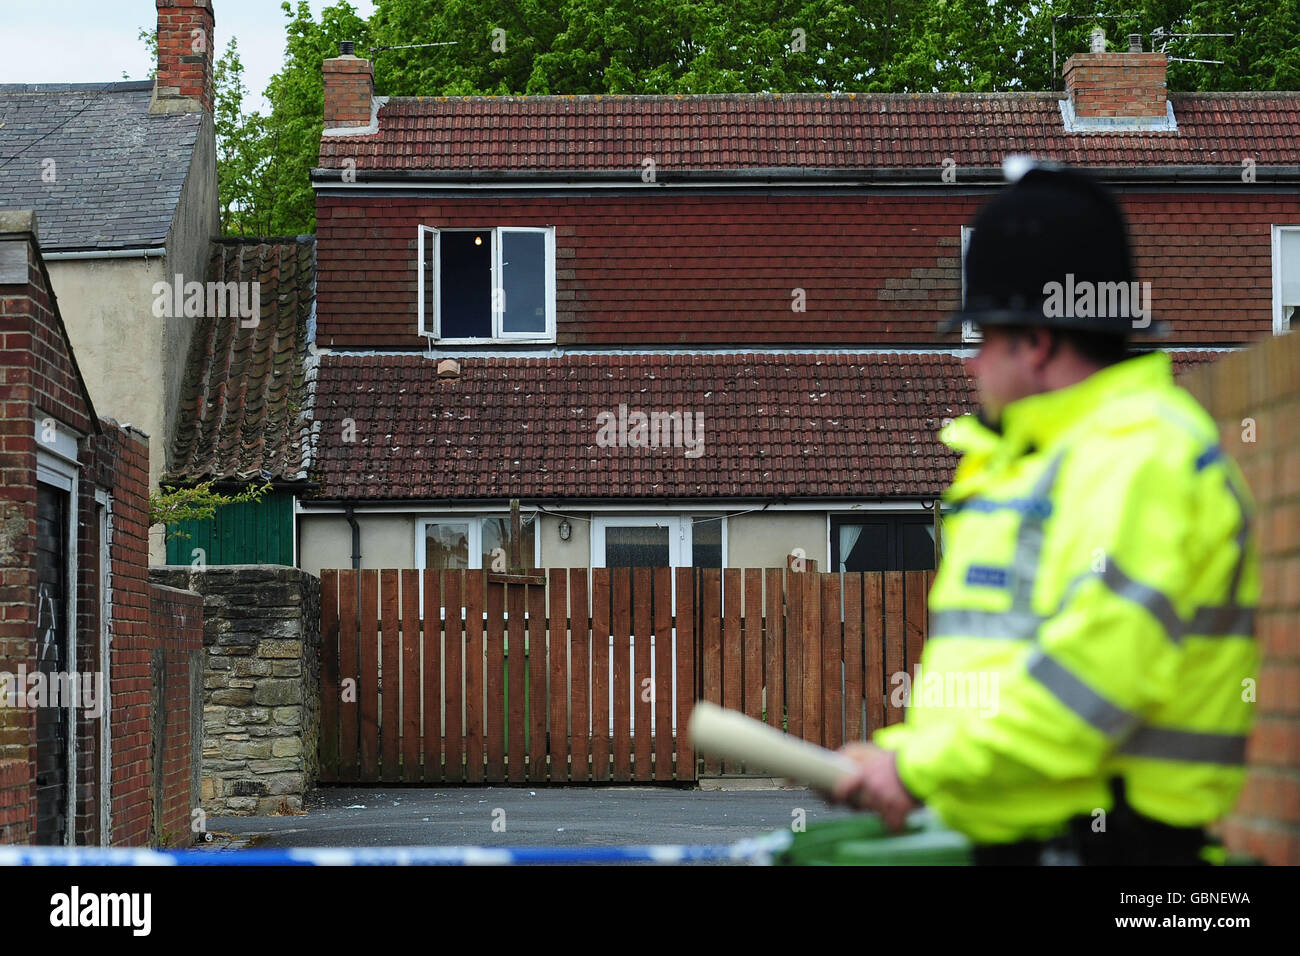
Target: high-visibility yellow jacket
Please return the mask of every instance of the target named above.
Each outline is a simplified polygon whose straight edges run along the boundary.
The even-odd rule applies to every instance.
[[[997,843],[1052,836],[1071,817],[1111,808],[1107,779],[1122,775],[1132,807],[1146,816],[1176,826],[1202,825],[1230,810],[1244,782],[1246,739],[1251,726],[1257,661],[1252,609],[1259,601],[1260,575],[1252,524],[1254,506],[1238,467],[1220,446],[1217,425],[1191,395],[1174,383],[1169,357],[1157,352],[1124,360],[1070,387],[1025,398],[1007,405],[998,434],[970,415],[949,423],[939,437],[963,455],[944,499],[951,509],[943,524],[943,555],[930,595],[930,632],[904,721],[875,733],[874,742],[896,752],[900,780],[949,825],[979,842]]]

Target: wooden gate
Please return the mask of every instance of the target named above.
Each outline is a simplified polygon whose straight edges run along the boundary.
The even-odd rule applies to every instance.
[[[925,598],[933,572],[839,574],[779,569],[576,569],[552,569],[544,575],[514,576],[475,571],[329,570],[322,572],[322,677],[320,775],[322,782],[541,783],[692,781],[701,769],[685,732],[694,700],[712,700],[826,746],[838,746],[903,717],[890,693],[898,673],[914,666],[925,636]],[[709,759],[701,768],[708,775],[762,771]]]

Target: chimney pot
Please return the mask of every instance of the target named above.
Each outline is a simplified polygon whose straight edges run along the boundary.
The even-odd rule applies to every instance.
[[[1103,29],[1099,27],[1094,27],[1090,34],[1090,52],[1095,53],[1105,53],[1105,33]]]
[[[340,46],[340,56],[349,56],[354,55],[355,41],[341,41]]]
[[[1142,53],[1142,43],[1141,34],[1129,34],[1129,53]]]

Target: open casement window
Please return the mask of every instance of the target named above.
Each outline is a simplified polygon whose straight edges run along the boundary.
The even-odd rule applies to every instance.
[[[830,516],[831,571],[839,572],[935,570],[936,564],[933,517],[929,515]]]
[[[973,234],[973,227],[963,226],[961,230],[961,279],[962,283],[961,298],[962,307],[965,308],[966,290],[966,276],[965,261],[970,239]],[[982,335],[973,321],[964,320],[962,324],[962,342],[978,343],[982,341]]]
[[[1297,326],[1297,311],[1300,307],[1300,226],[1272,226],[1273,296],[1273,328],[1276,335],[1284,334]]]
[[[555,249],[553,228],[511,227],[471,229],[419,226],[418,231],[419,274],[417,283],[419,332],[442,344],[472,344],[486,342],[555,342]]]

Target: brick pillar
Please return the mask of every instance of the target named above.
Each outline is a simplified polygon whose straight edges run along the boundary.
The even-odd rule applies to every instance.
[[[1076,116],[1082,118],[1120,117],[1127,118],[1162,118],[1166,116],[1166,56],[1162,53],[1087,53],[1071,55],[1064,67],[1065,86]]]
[[[158,66],[152,112],[212,112],[214,100],[214,14],[210,0],[156,0],[157,16]]]
[[[371,62],[347,52],[335,58],[327,59],[323,62],[324,86],[324,125],[326,129],[365,126],[370,124],[372,115],[373,75]]]

